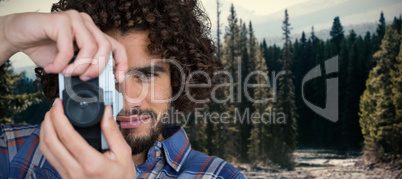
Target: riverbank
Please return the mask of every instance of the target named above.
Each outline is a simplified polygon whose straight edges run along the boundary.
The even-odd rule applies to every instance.
[[[340,153],[335,151],[325,150],[297,150],[295,153],[295,162],[298,164],[294,171],[288,171],[281,169],[277,166],[253,166],[242,164],[234,165],[248,178],[258,179],[267,178],[333,178],[337,179],[344,178],[379,178],[383,179],[402,178],[402,165],[376,164],[365,164],[360,153],[353,152],[347,153]]]

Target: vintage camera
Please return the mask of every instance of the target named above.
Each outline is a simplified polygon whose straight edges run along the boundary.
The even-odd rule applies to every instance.
[[[85,82],[80,80],[78,76],[66,77],[59,73],[58,77],[59,83],[59,95],[62,100],[65,114],[74,127],[77,132],[81,134],[88,143],[97,150],[101,152],[108,150],[109,147],[103,134],[100,127],[100,121],[104,113],[104,105],[112,105],[113,111],[113,115],[115,122],[117,115],[123,106],[123,97],[115,88],[116,81],[113,71],[113,57],[111,53],[105,69],[99,77]],[[75,59],[75,55],[72,60],[73,62]]]

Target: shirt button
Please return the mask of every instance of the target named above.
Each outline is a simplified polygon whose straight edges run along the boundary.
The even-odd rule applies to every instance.
[[[162,143],[160,142],[156,142],[156,146],[161,149],[162,147]]]

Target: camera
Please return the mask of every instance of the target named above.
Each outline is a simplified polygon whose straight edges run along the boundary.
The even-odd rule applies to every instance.
[[[59,86],[59,95],[63,102],[64,113],[77,132],[93,147],[97,150],[101,152],[108,150],[109,148],[100,126],[100,122],[104,113],[104,109],[105,105],[111,105],[113,110],[113,117],[115,121],[117,115],[123,106],[123,99],[122,94],[115,89],[115,83],[117,83],[113,71],[113,54],[111,53],[104,70],[99,77],[88,81],[81,81],[78,76],[65,77],[60,72],[58,76]],[[75,55],[71,62],[75,60],[76,56]]]

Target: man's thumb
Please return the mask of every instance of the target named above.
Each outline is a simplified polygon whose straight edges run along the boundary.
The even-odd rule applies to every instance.
[[[110,105],[106,105],[108,106],[105,106],[105,110],[101,123],[101,128],[103,133],[110,148],[113,152],[114,153],[119,153],[119,150],[124,150],[127,144],[124,138],[121,133],[119,128],[116,122],[114,121],[113,116],[112,109]]]
[[[120,132],[120,131],[116,122],[114,121],[113,116],[112,109],[110,105],[106,105],[104,109],[104,113],[103,117],[101,121],[101,127],[103,132],[105,133],[109,133],[110,131],[115,132]]]

